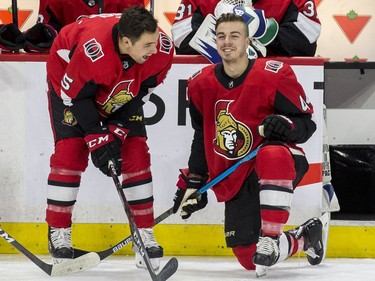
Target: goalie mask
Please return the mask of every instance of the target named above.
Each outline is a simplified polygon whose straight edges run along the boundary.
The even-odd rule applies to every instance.
[[[266,18],[263,10],[255,9],[250,8],[241,6],[237,6],[233,8],[233,13],[237,15],[242,17],[248,28],[249,37],[253,39],[257,39],[262,45],[266,46],[274,40],[278,32],[279,28],[278,24],[275,19],[271,18]]]
[[[14,52],[19,51],[19,50],[24,48],[25,42],[25,38],[21,31],[18,28],[13,22],[12,24],[0,25],[0,49],[4,51],[9,51]]]

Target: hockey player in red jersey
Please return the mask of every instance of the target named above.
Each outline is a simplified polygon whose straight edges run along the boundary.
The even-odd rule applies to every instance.
[[[192,213],[205,207],[207,203],[207,193],[195,198],[193,193],[207,182],[208,178],[214,178],[260,145],[260,148],[255,159],[241,165],[231,174],[213,187],[217,200],[225,203],[225,234],[227,246],[231,248],[242,266],[247,269],[256,269],[258,277],[264,275],[268,267],[289,257],[298,251],[305,250],[310,264],[318,264],[323,260],[322,223],[316,217],[296,228],[283,233],[283,228],[288,219],[294,190],[308,169],[308,164],[303,150],[296,144],[306,142],[316,130],[316,125],[312,119],[313,107],[306,97],[303,90],[290,66],[283,62],[261,58],[253,60],[247,57],[246,50],[250,41],[247,27],[241,17],[231,13],[225,13],[216,22],[216,35],[217,49],[222,59],[222,63],[209,65],[188,79],[188,100],[194,135],[187,169],[181,170],[174,201],[174,212],[180,211],[181,218],[188,219]]]
[[[144,0],[102,0],[104,1],[92,0],[41,0],[40,3],[38,21],[52,26],[59,32],[63,26],[75,22],[80,16],[105,13],[121,13],[125,8],[129,8],[135,6],[144,6]]]
[[[116,165],[118,175],[122,174],[122,185],[153,266],[156,270],[159,265],[159,258],[163,256],[163,250],[154,238],[152,227],[154,223],[153,200],[153,189],[145,123],[142,106],[148,99],[154,88],[164,80],[171,66],[174,50],[171,39],[158,27],[157,22],[150,12],[143,7],[136,6],[116,15],[98,15],[84,18],[63,28],[54,41],[47,64],[49,109],[55,142],[54,152],[50,159],[51,170],[48,179],[48,186],[46,220],[48,224],[48,232],[49,250],[53,258],[58,260],[75,257],[71,242],[72,211],[76,201],[82,173],[87,169],[89,153],[94,165],[102,171],[105,175],[109,175],[108,160],[112,159]],[[137,267],[145,267],[141,256],[135,248]]]
[[[47,53],[49,52],[54,39],[61,28],[68,24],[75,22],[80,16],[85,16],[104,13],[122,13],[124,9],[136,6],[144,6],[144,0],[104,0],[100,1],[96,0],[41,0],[39,3],[39,11],[37,23],[25,32],[25,41],[23,48],[27,52],[36,52]],[[1,40],[1,31],[0,33],[0,42]]]
[[[175,44],[177,54],[200,54],[188,44],[201,25],[207,15],[210,14],[218,16],[222,13],[219,11],[225,9],[226,2],[235,5],[249,6],[264,11],[265,18],[274,18],[279,25],[279,29],[277,34],[273,41],[268,43],[266,47],[266,56],[314,56],[317,47],[316,43],[320,34],[321,26],[318,18],[314,1],[308,0],[220,0],[181,0],[181,1],[172,26],[172,37]]]

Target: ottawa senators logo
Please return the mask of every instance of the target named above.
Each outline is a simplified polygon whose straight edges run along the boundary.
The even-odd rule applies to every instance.
[[[64,117],[62,123],[65,125],[72,126],[74,126],[78,123],[76,119],[73,114],[69,108],[66,108],[64,111]]]
[[[108,114],[111,114],[118,110],[119,108],[128,102],[134,97],[132,93],[130,91],[130,84],[134,81],[130,80],[132,81],[123,81],[117,84],[113,89],[110,95],[109,94],[109,99],[102,105],[102,109]]]
[[[160,33],[159,42],[160,42],[160,46],[159,51],[166,54],[170,54],[170,53],[172,49],[173,44],[169,37],[163,33]]]
[[[221,100],[216,103],[215,107],[216,129],[216,137],[213,142],[214,142],[214,148],[216,153],[221,155],[228,159],[237,159],[242,157],[248,153],[251,148],[251,146],[253,139],[252,134],[248,127],[244,124],[236,120],[229,111],[229,104],[233,101],[225,101]]]
[[[104,55],[101,44],[99,42],[98,43],[94,37],[82,45],[84,46],[84,51],[86,56],[90,58],[92,62],[94,62],[103,57]]]
[[[268,60],[266,63],[265,70],[276,73],[283,67],[283,63],[278,61],[272,60]]]

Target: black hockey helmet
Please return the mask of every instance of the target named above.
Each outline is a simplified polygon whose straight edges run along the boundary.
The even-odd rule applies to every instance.
[[[41,23],[37,23],[32,27],[25,32],[25,46],[24,50],[27,52],[33,52],[48,53],[57,34],[56,30],[52,26],[45,24]]]
[[[16,24],[12,23],[10,24],[6,24],[0,25],[0,49],[4,51],[8,51],[14,52],[24,48],[25,44],[25,38],[23,34],[18,28]]]

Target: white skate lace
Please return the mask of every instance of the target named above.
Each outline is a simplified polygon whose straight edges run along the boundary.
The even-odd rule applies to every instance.
[[[305,255],[306,254],[312,258],[314,259],[320,257],[320,256],[316,254],[314,248],[311,247],[309,248],[305,251]]]
[[[159,245],[156,240],[154,236],[153,229],[151,228],[143,228],[139,229],[140,234],[145,247],[148,248],[155,247],[159,247]]]
[[[260,236],[259,241],[257,244],[257,248],[256,252],[260,254],[269,255],[273,254],[274,252],[277,257],[279,254],[279,248],[276,240],[269,237],[261,237]]]
[[[51,227],[51,236],[50,238],[53,245],[55,249],[64,248],[70,248],[72,247],[71,236],[71,227],[67,228],[57,228]]]

